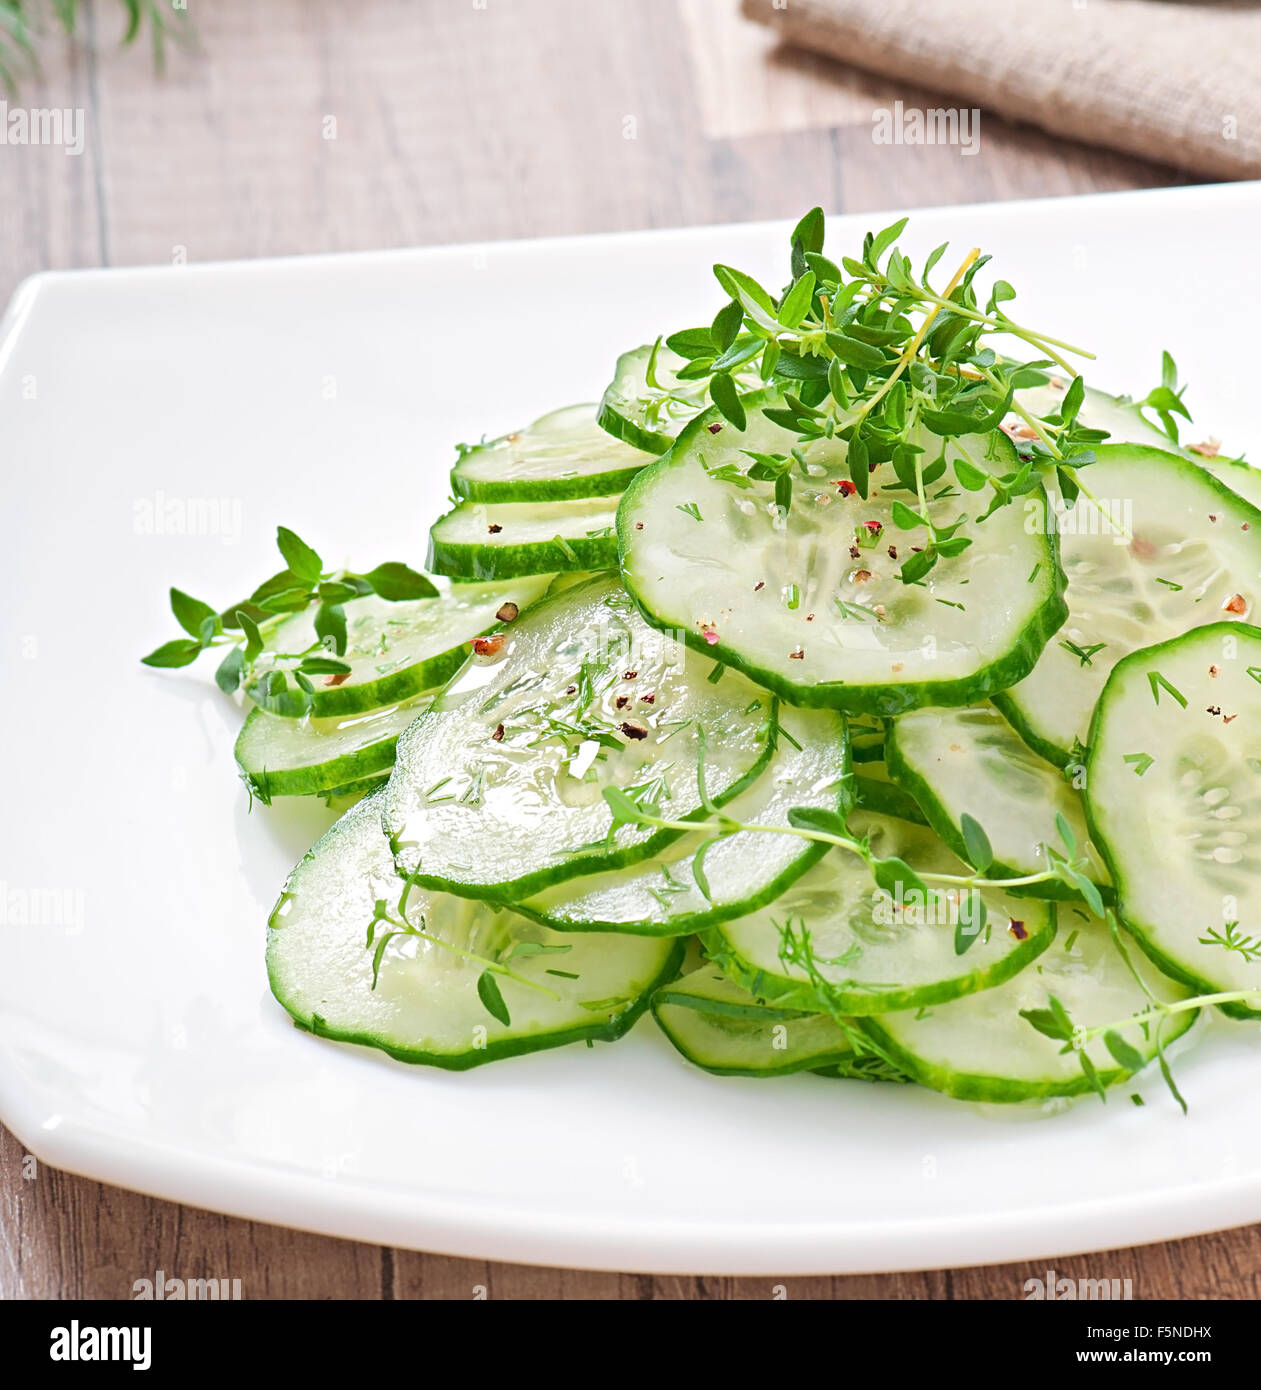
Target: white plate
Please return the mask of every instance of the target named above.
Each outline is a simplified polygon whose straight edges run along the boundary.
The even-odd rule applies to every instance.
[[[1184,1235],[1261,1219],[1261,1112],[1256,1029],[1220,1029],[1180,1065],[1189,1120],[1146,1078],[1147,1107],[1084,1100],[1064,1113],[986,1110],[908,1088],[712,1079],[684,1065],[645,1022],[619,1046],[560,1050],[453,1076],[299,1034],[266,991],[262,925],[286,871],[322,826],[313,810],[249,810],[230,758],[238,714],[201,672],[151,673],[136,658],[175,633],[164,600],[169,583],[222,602],[275,567],[271,536],[282,521],[335,557],[423,559],[425,527],[442,505],[453,443],[509,428],[555,405],[598,394],[618,350],[709,316],[720,301],[707,266],[721,259],[781,282],[785,227],[740,227],[246,264],[43,275],[20,289],[0,332],[0,398],[5,582],[0,653],[8,787],[0,849],[0,1117],[48,1163],[169,1199],[324,1232],[469,1256],[614,1269],[783,1274],[941,1266],[1049,1255]],[[915,215],[908,237],[919,255],[943,239],[984,246],[1021,291],[1021,318],[1099,350],[1098,383],[1118,389],[1154,385],[1162,346],[1175,350],[1204,429],[1255,451],[1258,185],[930,211]],[[848,250],[877,218],[835,219],[829,245]],[[190,514],[200,534],[171,534],[190,498],[219,506]]]

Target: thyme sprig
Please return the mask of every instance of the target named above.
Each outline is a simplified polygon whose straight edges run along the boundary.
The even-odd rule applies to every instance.
[[[657,806],[614,786],[602,790],[613,816],[610,834],[622,825],[675,831],[706,836],[705,848],[718,839],[744,832],[791,835],[841,849],[861,859],[871,873],[876,886],[901,901],[931,903],[938,888],[958,896],[955,953],[962,955],[984,931],[988,915],[984,899],[971,891],[989,888],[1002,891],[1060,880],[1077,890],[1096,914],[1102,917],[1104,909],[1099,889],[1087,875],[1089,860],[1079,855],[1075,835],[1062,814],[1057,814],[1057,828],[1063,848],[1043,844],[1047,868],[1041,872],[1001,878],[987,876],[995,860],[987,834],[971,816],[963,817],[963,838],[973,873],[961,874],[919,871],[898,856],[880,856],[873,847],[869,836],[852,835],[843,814],[822,808],[803,807],[790,810],[787,825],[766,825],[741,821],[714,807],[705,792],[703,747],[697,771],[700,799],[709,819],[678,820],[662,816]],[[704,895],[709,898],[708,883],[697,881]]]
[[[279,526],[276,542],[286,567],[264,581],[247,598],[220,611],[172,586],[169,600],[174,617],[187,636],[167,642],[141,659],[145,665],[160,668],[186,667],[208,649],[229,648],[215,673],[216,684],[229,695],[245,684],[253,701],[274,713],[298,717],[310,712],[314,690],[311,677],[348,675],[351,668],[344,660],[348,637],[345,604],[373,593],[390,603],[439,595],[431,581],[401,562],[387,562],[366,573],[326,568],[322,556],[287,527]],[[313,606],[316,641],[300,652],[278,651],[269,645],[275,629],[286,619]],[[258,661],[266,654],[268,669],[255,680]]]
[[[1159,420],[1164,431],[1175,444],[1179,444],[1179,428],[1175,416],[1180,416],[1189,422],[1192,417],[1182,398],[1187,387],[1178,384],[1178,373],[1175,361],[1169,352],[1162,352],[1162,366],[1161,383],[1137,403],[1140,414],[1146,409],[1152,410]]]
[[[496,977],[506,978],[555,1000],[562,998],[556,991],[511,969],[511,963],[514,959],[540,955],[565,953],[572,949],[569,945],[550,945],[527,941],[516,942],[490,957],[458,946],[428,931],[425,916],[420,914],[418,924],[408,916],[408,897],[417,880],[412,876],[405,880],[396,906],[392,912],[386,899],[375,900],[373,916],[366,930],[366,949],[372,951],[372,989],[376,990],[385,953],[391,941],[401,936],[418,938],[482,967],[476,986],[479,998],[489,1013],[507,1027],[512,1021]],[[389,930],[379,931],[383,925]]]
[[[972,248],[939,290],[930,277],[949,246],[936,247],[918,272],[897,245],[907,218],[866,237],[859,258],[842,257],[839,264],[824,255],[825,215],[815,207],[796,225],[791,238],[791,281],[777,298],[746,273],[720,263],[713,272],[729,299],[708,327],[688,328],[665,339],[667,347],[687,361],[677,374],[680,381],[708,382],[709,399],[736,429],[745,429],[748,376],[752,370],[778,397],[762,406],[767,419],[797,434],[797,444],[781,455],[757,455],[750,479],[774,477],[776,505],[791,506],[791,463],[813,440],[838,438],[846,442],[851,483],[864,499],[874,478],[884,490],[909,493],[897,516],[902,529],[924,528],[924,541],[902,562],[900,578],[918,584],[942,560],[962,554],[972,542],[966,528],[1039,487],[1045,474],[1056,473],[1062,493],[1071,503],[1083,490],[1076,473],[1095,459],[1092,447],[1109,435],[1079,423],[1085,385],[1066,357],[1092,357],[1087,350],[1017,322],[1002,307],[1017,295],[1008,281],[996,280],[983,307],[974,280],[989,258]],[[996,436],[1013,409],[1028,427],[1015,468],[984,468],[964,442],[966,436]],[[988,510],[943,526],[931,511],[928,489],[950,470],[965,493],[991,492]],[[1037,418],[1013,399],[1017,389],[1047,383],[1047,367],[1058,367],[1069,377],[1057,409]],[[996,333],[1014,337],[1032,349],[1033,361],[1021,363],[1000,357],[983,339]],[[1170,388],[1163,388],[1152,409],[1172,411]],[[986,445],[986,461],[999,463],[992,441]]]
[[[1106,1086],[1086,1049],[1101,1037],[1110,1055],[1124,1072],[1132,1075],[1147,1065],[1148,1059],[1122,1036],[1122,1029],[1137,1027],[1154,1040],[1155,1056],[1164,1082],[1185,1115],[1189,1107],[1178,1089],[1165,1050],[1164,1032],[1171,1019],[1188,1012],[1232,1003],[1261,1004],[1261,989],[1212,992],[1172,1001],[1159,999],[1136,967],[1125,943],[1115,914],[1110,910],[1105,914],[1111,941],[1147,1001],[1145,1007],[1126,1018],[1101,1024],[1084,1026],[1075,1022],[1057,996],[1049,995],[1047,1009],[1020,1010],[1020,1016],[1042,1035],[1063,1043],[1061,1053],[1074,1053],[1085,1076],[1102,1101],[1106,1101]]]

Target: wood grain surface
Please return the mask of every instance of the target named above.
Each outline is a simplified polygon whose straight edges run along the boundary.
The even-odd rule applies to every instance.
[[[939,100],[806,56],[783,52],[736,16],[736,0],[276,0],[227,0],[196,7],[197,51],[172,55],[165,77],[154,76],[147,50],[118,51],[122,7],[110,0],[84,0],[88,43],[72,49],[53,39],[43,47],[43,78],[24,85],[16,103],[82,109],[87,137],[79,157],[55,147],[0,147],[0,301],[26,275],[43,269],[260,256],[792,216],[815,201],[841,212],[1190,183],[1193,175],[1060,143],[984,116],[981,153],[969,159],[950,147],[874,146],[870,112],[896,98],[917,106]],[[1013,1298],[1049,1262],[903,1274],[772,1280],[611,1275],[494,1264],[361,1245],[218,1216],[45,1170],[0,1130],[0,1298],[129,1297],[138,1278],[239,1278],[245,1298],[589,1299],[864,1298]],[[1187,1241],[1050,1261],[1064,1276],[1132,1279],[1135,1297],[1261,1298],[1261,1227]]]

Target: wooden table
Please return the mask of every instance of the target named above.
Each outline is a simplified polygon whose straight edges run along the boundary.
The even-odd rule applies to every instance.
[[[56,148],[0,148],[0,302],[22,276],[41,269],[243,257],[790,216],[816,202],[845,212],[1186,183],[1190,176],[984,119],[981,154],[967,159],[950,147],[874,146],[870,135],[873,106],[932,103],[924,94],[795,54],[771,52],[759,29],[734,19],[735,0],[359,0],[227,0],[195,8],[200,51],[172,58],[166,78],[154,77],[146,51],[115,52],[121,5],[85,0],[84,17],[100,51],[45,46],[45,80],[25,86],[19,103],[84,108],[87,149],[77,159]],[[499,1265],[361,1245],[208,1214],[43,1169],[0,1131],[0,1297],[131,1296],[133,1281],[162,1269],[175,1276],[241,1278],[245,1297],[473,1298],[479,1286],[494,1298],[769,1298],[777,1281],[795,1298],[1015,1298],[1036,1265],[791,1280],[611,1275]],[[1132,1278],[1136,1297],[1261,1297],[1261,1226],[1183,1242],[1052,1261],[1067,1276]]]

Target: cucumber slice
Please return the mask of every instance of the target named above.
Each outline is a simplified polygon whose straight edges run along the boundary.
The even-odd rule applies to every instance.
[[[1208,455],[1178,444],[1156,425],[1145,418],[1136,402],[1087,387],[1077,421],[1091,428],[1108,430],[1110,444],[1134,443],[1177,453],[1216,477],[1239,496],[1253,505],[1261,508],[1261,471],[1241,459]],[[1016,393],[1016,400],[1031,414],[1042,416],[1058,411],[1064,389],[1064,382],[1057,387],[1049,381],[1045,385],[1027,388]],[[1023,423],[1018,417],[1012,417],[1011,424],[1018,429]]]
[[[608,434],[634,448],[658,455],[668,450],[684,427],[697,415],[709,408],[708,380],[680,381],[677,374],[686,361],[664,346],[644,345],[620,355],[612,381],[605,391],[599,408],[598,423]],[[742,393],[762,384],[755,368],[733,372]]]
[[[913,796],[891,780],[885,761],[881,760],[861,763],[855,773],[854,784],[854,803],[857,808],[922,825],[928,825],[927,818]]]
[[[1074,1023],[1086,1027],[1117,1023],[1147,1008],[1149,1002],[1103,928],[1092,925],[1056,946],[1006,984],[926,1011],[906,1011],[855,1020],[879,1054],[922,1085],[964,1100],[1007,1102],[1084,1094],[1093,1089],[1077,1058],[1058,1041],[1040,1034],[1020,1014],[1020,1010],[1047,1010],[1052,995],[1063,1004]],[[1134,1074],[1119,1067],[1100,1036],[1085,1049],[1103,1084],[1112,1085]],[[1157,1028],[1128,1025],[1115,1029],[1147,1063],[1157,1054]],[[1155,997],[1169,1002],[1186,996],[1179,987],[1163,979],[1140,958],[1135,963]],[[1195,1020],[1195,1010],[1169,1017],[1161,1040],[1166,1046],[1184,1033]]]
[[[388,781],[388,772],[370,775],[352,782],[331,789],[321,795],[327,807],[337,810],[339,814],[347,810],[364,797],[372,793],[383,789]]]
[[[770,1002],[807,1011],[859,1015],[926,1006],[997,986],[1048,948],[1055,934],[1054,905],[1031,899],[1020,900],[988,889],[983,893],[989,921],[962,956],[956,953],[955,926],[896,911],[887,894],[878,894],[868,868],[854,856],[838,849],[821,860],[769,907],[749,916],[716,925],[702,936],[709,956],[737,983]],[[854,812],[849,821],[854,834],[869,834],[874,850],[882,857],[895,855],[923,872],[968,873],[928,829],[866,812]],[[802,964],[781,958],[783,926],[790,926],[798,937],[808,928],[819,978],[815,984]]]
[[[603,497],[620,494],[639,470],[654,457],[610,437],[596,422],[596,406],[588,404],[565,407],[543,416],[528,427],[488,443],[463,450],[451,473],[454,496],[482,503],[535,502]]]
[[[655,991],[652,1001],[653,1017],[674,1047],[688,1060],[714,1075],[779,1076],[827,1066],[844,1067],[856,1060],[856,1050],[850,1034],[829,1016],[767,1006],[733,983],[711,964]]]
[[[1122,918],[1160,969],[1203,992],[1257,990],[1252,1006],[1231,1003],[1226,1010],[1236,1017],[1261,1017],[1261,629],[1237,622],[1203,626],[1175,639],[1134,653],[1116,665],[1101,696],[1092,727],[1086,779],[1088,817],[1117,884]]]
[[[235,745],[235,757],[244,779],[254,795],[266,805],[276,796],[301,795],[338,795],[367,781],[383,781],[394,764],[396,742],[400,733],[433,702],[428,693],[410,701],[361,714],[327,718],[290,719],[255,708],[249,712]]]
[[[1043,872],[1047,863],[1043,845],[1063,850],[1055,817],[1063,815],[1078,846],[1089,856],[1096,870],[1091,875],[1106,900],[1112,900],[1108,876],[1089,839],[1081,799],[1061,771],[1029,751],[1000,714],[990,705],[953,710],[935,709],[915,711],[890,722],[885,746],[887,764],[896,782],[920,805],[933,829],[962,860],[967,858],[961,818],[969,814],[986,832],[995,856],[988,877],[1007,878]],[[1020,894],[1076,900],[1081,895],[1058,879],[1020,890]]]
[[[645,1008],[652,990],[677,973],[682,944],[645,938],[563,939],[512,913],[464,899],[408,889],[406,921],[447,944],[443,946],[378,922],[372,946],[366,945],[378,898],[395,911],[401,888],[388,844],[380,830],[380,794],[360,802],[338,821],[293,870],[268,925],[267,966],[273,994],[301,1027],[325,1037],[377,1047],[401,1061],[464,1069],[507,1056],[585,1039],[612,1041],[623,1035]],[[488,1009],[478,985],[488,959],[499,961],[546,993],[496,973],[494,980],[510,1021],[505,1023]]]
[[[469,656],[469,643],[503,621],[497,615],[526,608],[546,591],[548,580],[545,576],[494,585],[443,585],[439,597],[390,603],[372,594],[346,604],[347,644],[343,659],[352,667],[349,676],[319,678],[315,686],[311,715],[321,718],[360,714],[405,702],[446,682]],[[303,653],[319,643],[310,609],[284,620],[271,636],[271,646],[276,653]],[[264,655],[256,666],[257,677],[246,692],[259,699],[270,670],[290,663]]]
[[[973,545],[963,554],[936,567],[922,584],[903,585],[890,546],[908,556],[916,535],[893,526],[895,491],[873,488],[870,500],[842,496],[831,480],[848,477],[843,440],[817,440],[803,447],[808,478],[794,469],[792,506],[784,523],[768,482],[741,487],[729,479],[753,466],[746,451],[786,454],[798,438],[752,409],[743,432],[711,412],[690,424],[667,456],[635,478],[618,509],[618,531],[625,582],[653,623],[669,628],[796,704],[830,706],[852,713],[894,714],[920,705],[970,703],[1023,677],[1066,614],[1054,535],[1047,532],[1042,491],[996,513],[973,531]],[[1010,442],[998,434],[964,441],[976,463],[1002,473],[1017,466]],[[958,520],[958,495],[929,504],[944,526]],[[855,532],[870,521],[883,527],[878,545],[862,550]]]
[[[1242,500],[1198,466],[1169,453],[1134,445],[1099,445],[1096,462],[1082,472],[1094,496],[1127,522],[1134,541],[1118,536],[1084,496],[1066,514],[1072,524],[1061,535],[1062,560],[1069,578],[1069,617],[1028,678],[996,697],[994,702],[1032,750],[1062,767],[1075,761],[1087,738],[1090,718],[1109,672],[1120,658],[1141,647],[1228,616],[1227,607],[1240,609],[1239,617],[1255,617],[1261,589],[1261,511]]]
[[[417,874],[424,885],[470,896],[518,900],[575,875],[613,869],[654,855],[679,833],[613,825],[602,788],[612,785],[662,807],[672,820],[705,814],[697,781],[702,759],[707,793],[719,805],[750,786],[770,760],[775,730],[775,702],[732,671],[715,683],[707,679],[711,664],[697,660],[680,644],[648,627],[615,579],[599,578],[542,603],[518,620],[493,666],[472,665],[398,741],[398,760],[384,801],[384,821],[402,874]]]
[[[562,883],[516,906],[519,912],[559,931],[606,931],[656,935],[689,935],[719,920],[748,913],[771,902],[824,854],[825,845],[792,836],[748,831],[710,841],[700,833],[681,836],[650,861],[631,870],[593,875]],[[790,809],[807,806],[847,813],[853,801],[845,721],[831,711],[799,711],[781,707],[778,744],[768,770],[727,808],[732,817],[748,824],[787,826]],[[707,893],[697,879],[697,853]]]
[[[1254,507],[1261,508],[1261,470],[1241,458],[1203,456],[1187,450],[1178,451],[1190,456],[1192,460],[1226,486],[1229,490]]]
[[[524,575],[549,575],[557,571],[580,570],[596,571],[616,568],[615,501],[604,499],[499,504],[463,503],[439,519],[430,530],[429,570],[462,580],[503,580]]]

